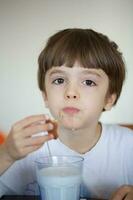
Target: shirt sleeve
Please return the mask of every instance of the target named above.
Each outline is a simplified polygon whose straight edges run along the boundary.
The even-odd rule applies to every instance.
[[[0,177],[0,196],[4,195],[5,194],[15,194],[24,195],[29,184],[34,183],[36,183],[35,160],[39,157],[43,155],[43,156],[45,155],[45,151],[44,146],[43,147],[34,152],[33,152],[26,157],[22,159],[17,161],[3,173]]]
[[[14,191],[5,185],[0,181],[0,198],[4,195],[12,195],[16,194]]]
[[[26,188],[28,183],[32,182],[35,177],[34,176],[35,172],[34,165],[34,159],[33,161],[32,157],[28,157],[26,158],[25,158],[15,162],[15,163],[0,176],[0,195],[2,196],[4,194],[24,194]]]
[[[125,173],[129,174],[128,175],[127,180],[128,184],[129,184],[133,185],[133,131],[132,131],[128,134],[130,134],[130,137],[128,139],[124,149],[125,150],[125,154],[124,152],[125,159],[124,159],[125,161],[124,166],[126,166],[125,169]]]

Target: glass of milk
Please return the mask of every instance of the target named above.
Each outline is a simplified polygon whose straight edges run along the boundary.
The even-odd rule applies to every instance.
[[[82,168],[83,158],[79,156],[50,156],[46,157],[42,157],[36,160],[36,168],[37,180],[39,187],[41,196],[41,200],[55,200],[53,199],[60,200],[79,200],[80,198],[80,187],[82,176]]]

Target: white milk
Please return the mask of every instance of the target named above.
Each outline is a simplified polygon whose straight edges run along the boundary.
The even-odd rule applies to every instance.
[[[57,166],[59,167],[52,167],[44,168],[37,172],[39,187],[40,185],[40,189],[42,200],[79,200],[80,187],[81,177],[81,173],[79,169],[75,167],[61,167]]]

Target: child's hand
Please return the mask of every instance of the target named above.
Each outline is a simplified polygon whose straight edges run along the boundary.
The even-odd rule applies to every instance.
[[[110,200],[133,200],[133,186],[129,185],[124,185],[126,186],[122,186],[115,192]]]
[[[43,115],[34,115],[36,116],[31,116],[24,119],[18,122],[13,125],[9,134],[6,140],[5,144],[5,148],[8,155],[11,159],[15,161],[16,160],[24,157],[30,153],[36,150],[42,146],[44,142],[49,141],[47,140],[53,139],[53,136],[49,134],[50,135],[39,136],[35,137],[31,137],[35,134],[40,133],[38,132],[48,131],[53,129],[53,125],[50,123],[46,123],[47,118]]]

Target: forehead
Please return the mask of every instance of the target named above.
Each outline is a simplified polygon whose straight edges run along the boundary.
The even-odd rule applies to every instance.
[[[99,78],[108,78],[108,77],[105,72],[101,69],[91,68],[85,68],[83,67],[78,63],[76,61],[72,68],[70,67],[65,66],[67,65],[57,66],[53,67],[47,71],[46,75],[47,77],[47,75],[50,76],[58,74],[64,74],[69,76],[70,75],[75,75],[73,76],[80,75],[78,76],[83,75],[94,75],[98,77]]]

